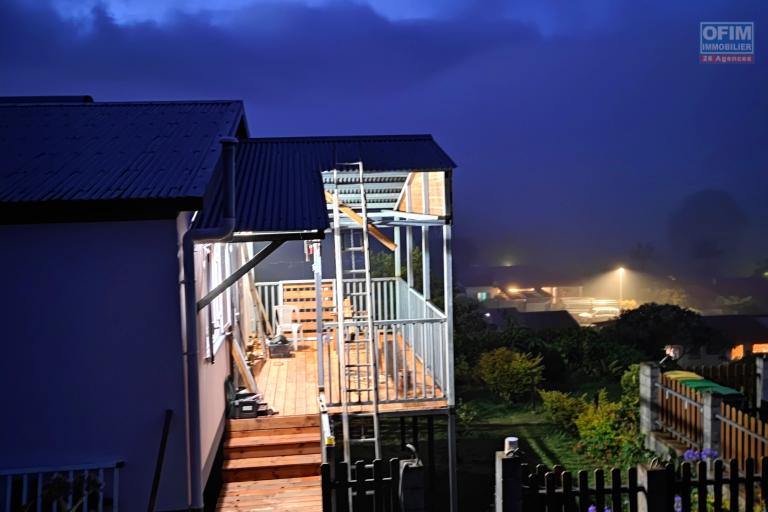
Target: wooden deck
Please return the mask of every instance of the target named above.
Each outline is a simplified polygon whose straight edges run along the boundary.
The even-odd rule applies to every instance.
[[[317,353],[314,340],[299,344],[299,350],[293,353],[292,357],[268,359],[254,369],[258,388],[271,408],[282,416],[319,414],[318,390]],[[405,411],[423,411],[443,409],[447,407],[447,402],[442,391],[425,372],[420,361],[406,347],[405,358],[408,364],[408,383],[403,382],[403,373],[398,370],[398,378],[394,380],[390,374],[386,379],[382,376],[379,380],[380,413],[384,414]],[[333,372],[330,389],[325,392],[329,401],[337,401],[340,397],[337,352],[331,349],[331,368],[325,368],[326,386],[329,381],[329,371]],[[353,405],[350,410],[354,412],[364,412],[370,410],[371,405]],[[330,407],[331,414],[341,413],[341,407]],[[431,398],[426,401],[412,401],[424,397]],[[366,401],[367,397],[364,392],[361,400]],[[380,361],[380,370],[386,366]],[[361,357],[361,361],[365,360],[364,352]]]

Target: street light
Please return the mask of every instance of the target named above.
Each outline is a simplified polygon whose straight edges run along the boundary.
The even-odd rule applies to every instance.
[[[625,270],[623,267],[619,267],[617,271],[618,272],[619,284],[619,311],[623,310],[622,309],[623,297],[623,285]]]

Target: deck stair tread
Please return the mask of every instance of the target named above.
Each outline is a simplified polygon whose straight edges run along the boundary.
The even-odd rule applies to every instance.
[[[305,416],[274,416],[261,418],[229,420],[224,445],[225,458],[222,469],[223,481],[216,510],[222,511],[279,512],[289,511],[302,512],[319,512],[323,509],[319,470],[322,460],[318,414]]]
[[[224,468],[226,470],[246,468],[257,468],[316,464],[321,464],[321,454],[316,454],[290,455],[234,459],[225,461]]]
[[[236,448],[257,447],[281,445],[292,445],[310,443],[320,443],[320,437],[319,432],[316,434],[309,433],[289,434],[281,434],[269,436],[236,437],[228,439],[225,443],[225,448]]]

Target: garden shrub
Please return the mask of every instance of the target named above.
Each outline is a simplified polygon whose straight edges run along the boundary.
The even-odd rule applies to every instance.
[[[648,460],[649,452],[644,448],[642,437],[639,433],[637,424],[630,423],[624,414],[622,403],[609,401],[605,390],[601,390],[596,404],[588,406],[574,421],[579,435],[578,449],[594,462],[608,466],[627,466]]]
[[[576,433],[577,429],[575,424],[575,420],[590,404],[585,395],[574,396],[555,390],[551,391],[539,390],[538,392],[548,417],[562,430],[572,433]]]
[[[599,391],[597,403],[586,408],[575,418],[574,423],[580,438],[579,447],[584,454],[594,461],[611,460],[617,460],[624,444],[628,441],[624,436],[620,413],[621,403],[608,401],[606,390]]]
[[[520,401],[524,399],[531,399],[536,386],[543,381],[543,372],[542,357],[515,351],[511,349],[502,347],[482,355],[479,362],[479,373],[481,378],[490,390],[503,399],[511,401]]]

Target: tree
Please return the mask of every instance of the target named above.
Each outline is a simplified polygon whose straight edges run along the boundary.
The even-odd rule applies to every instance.
[[[508,348],[503,347],[481,355],[478,368],[480,376],[489,389],[503,399],[511,401],[520,401],[524,399],[531,399],[537,385],[542,382],[543,369],[541,356],[534,356],[530,354],[515,351]]]
[[[608,343],[625,345],[636,349],[649,358],[661,359],[665,345],[682,345],[688,349],[704,346],[712,350],[722,349],[725,345],[725,341],[719,333],[706,325],[700,315],[690,310],[667,304],[647,303],[634,310],[623,312],[613,324],[603,328],[601,334]]]
[[[482,354],[505,345],[505,338],[503,332],[490,328],[480,312],[478,302],[464,296],[456,296],[454,300],[454,354],[456,362],[456,378],[464,380],[472,380],[476,375],[475,368]]]
[[[703,190],[686,196],[680,206],[669,214],[667,229],[667,233],[674,252],[686,259],[689,266],[692,262],[698,270],[711,273],[715,265],[734,252],[733,249],[741,240],[742,235],[749,222],[748,216],[738,202],[727,192],[720,190]]]

